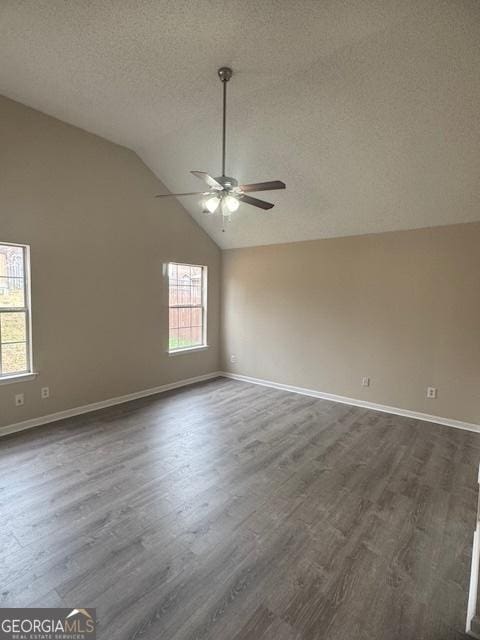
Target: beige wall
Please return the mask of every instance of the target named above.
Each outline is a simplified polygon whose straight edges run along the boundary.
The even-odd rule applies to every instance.
[[[449,418],[480,424],[480,223],[403,232],[296,243],[227,251],[223,253],[223,368],[231,372]],[[438,399],[426,400],[425,394],[428,385],[438,387]],[[362,375],[371,377],[370,388],[361,388]],[[237,364],[230,364],[231,353],[237,355]]]
[[[0,386],[0,426],[219,370],[220,251],[175,200],[157,201],[152,196],[164,188],[133,152],[4,98],[0,98],[0,241],[24,243],[31,245],[34,360],[37,380]],[[439,228],[233,250],[223,252],[223,368],[237,373],[480,424],[480,223]],[[167,356],[167,313],[162,266],[169,259],[204,264],[209,266],[209,350],[187,355]],[[425,400],[426,385],[438,386],[438,400]],[[25,406],[14,407],[14,394],[25,393]],[[51,399],[40,400],[40,387],[50,386]],[[360,386],[362,375],[372,378],[369,389]],[[237,365],[230,364],[230,354],[237,355]]]
[[[175,200],[154,200],[153,195],[165,189],[133,152],[11,101],[0,96],[0,242],[24,243],[31,245],[34,367],[40,373],[36,381],[0,386],[0,426],[218,370],[219,352],[219,283],[220,251]],[[171,260],[209,265],[209,285],[208,350],[188,355],[167,356],[168,311],[165,305],[162,263]],[[25,406],[14,407],[14,393],[25,393]],[[41,386],[50,386],[51,399],[40,400]]]

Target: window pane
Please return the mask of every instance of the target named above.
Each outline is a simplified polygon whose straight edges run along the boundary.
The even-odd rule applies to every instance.
[[[24,276],[23,248],[14,246],[0,245],[0,277],[23,278]]]
[[[169,311],[169,325],[170,329],[173,329],[178,328],[179,324],[178,316],[179,310],[175,308],[170,308]]]
[[[23,278],[0,277],[0,308],[13,307],[24,307],[25,303],[24,294],[24,282]]]
[[[0,313],[0,339],[2,344],[17,342],[26,342],[27,337],[26,332],[26,314],[23,312],[12,312],[14,313],[6,312]]]
[[[204,315],[203,284],[204,268],[185,264],[176,264],[170,263],[168,267],[169,281],[169,346],[170,350],[187,348],[203,344],[203,321]]]
[[[170,350],[175,349],[177,349],[179,345],[178,342],[178,329],[172,329],[170,330],[169,339],[169,348]]]
[[[197,327],[202,325],[202,309],[200,308],[195,308],[191,310],[191,326],[193,326]]]
[[[185,348],[189,346],[191,346],[191,332],[190,327],[183,327],[178,330],[178,348]]]
[[[0,376],[12,374],[28,372],[28,361],[29,345],[27,341],[27,311],[15,311],[16,308],[25,308],[27,303],[25,295],[25,261],[27,253],[24,247],[0,244]]]
[[[202,293],[201,282],[194,282],[193,284],[192,282],[191,295],[191,300],[193,305],[201,305],[202,303]]]
[[[192,327],[191,332],[192,330],[192,344],[194,345],[198,345],[202,344],[203,340],[202,331],[202,327],[200,326],[195,326],[197,327]]]
[[[177,265],[173,263],[170,263],[168,267],[169,278],[172,279],[176,279],[177,277]]]
[[[190,284],[187,278],[185,278],[179,283],[178,290],[179,294],[178,295],[178,303],[182,305],[191,305],[191,289]]]
[[[177,267],[178,276],[177,276],[179,280],[181,280],[186,277],[190,278],[191,274],[191,267],[190,265],[182,264],[178,264]]]
[[[182,308],[178,310],[179,312],[179,326],[180,328],[189,327],[191,326],[191,309],[189,308]]]
[[[173,264],[169,264],[169,305],[174,305],[178,304],[177,297],[177,288],[178,284],[177,273],[177,265]]]
[[[6,344],[2,345],[2,355],[1,370],[2,374],[8,374],[19,373],[27,371],[27,350],[25,342],[18,344]]]

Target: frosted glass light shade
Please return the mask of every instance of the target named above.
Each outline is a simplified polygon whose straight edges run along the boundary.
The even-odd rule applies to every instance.
[[[210,213],[214,213],[218,207],[221,199],[216,196],[212,197],[208,198],[205,203],[205,205],[207,209]]]
[[[229,212],[233,213],[234,212],[239,208],[240,203],[238,199],[228,194],[225,198],[225,204]]]

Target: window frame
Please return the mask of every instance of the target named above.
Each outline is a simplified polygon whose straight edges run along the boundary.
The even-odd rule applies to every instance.
[[[200,351],[208,349],[207,334],[207,320],[208,312],[207,303],[208,299],[207,295],[208,285],[208,266],[206,265],[189,263],[185,262],[168,261],[165,266],[167,285],[168,330],[167,341],[168,346],[167,351],[169,355],[177,355],[191,352]],[[182,347],[170,349],[170,308],[201,308],[202,312],[202,343],[199,345],[194,345],[186,347]],[[170,306],[170,280],[169,269],[170,265],[193,267],[202,269],[201,285],[202,289],[201,293],[202,305],[184,305]]]
[[[26,347],[27,368],[23,371],[3,373],[1,371],[2,344],[0,339],[0,385],[18,380],[31,379],[36,375],[33,370],[32,326],[31,297],[30,246],[26,244],[8,242],[0,241],[0,246],[7,246],[21,248],[23,257],[23,281],[24,303],[24,307],[0,307],[0,314],[7,313],[25,313]]]

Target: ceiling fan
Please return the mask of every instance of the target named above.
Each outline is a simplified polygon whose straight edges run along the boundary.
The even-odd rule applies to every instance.
[[[252,192],[282,189],[286,188],[285,183],[279,180],[249,184],[243,184],[239,185],[237,179],[225,175],[226,139],[226,104],[227,84],[233,74],[232,69],[228,67],[221,67],[218,71],[218,75],[223,85],[223,118],[222,141],[222,175],[215,178],[202,171],[191,171],[191,173],[206,183],[208,187],[205,191],[170,194],[162,194],[155,196],[159,198],[198,195],[204,195],[204,212],[213,214],[220,208],[224,220],[230,218],[231,213],[235,212],[241,203],[249,204],[264,210],[272,209],[273,204],[247,195],[248,192]]]

